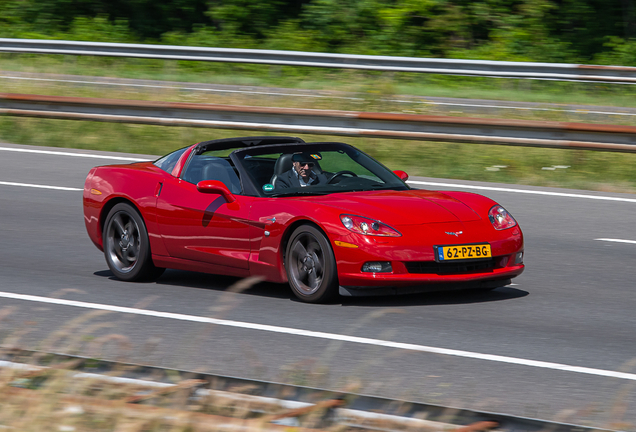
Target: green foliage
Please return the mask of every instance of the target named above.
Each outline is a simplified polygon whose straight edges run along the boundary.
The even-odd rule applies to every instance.
[[[106,16],[101,15],[93,18],[79,17],[73,20],[70,25],[67,32],[63,36],[64,39],[83,41],[106,42],[112,42],[129,43],[136,40],[130,32],[129,23],[125,20],[117,20],[113,22],[109,21]]]
[[[314,31],[318,38],[318,42],[330,51],[341,52],[348,52],[354,47],[354,51],[360,52],[361,47],[363,53],[374,46],[373,42],[382,34],[382,23],[379,16],[379,8],[382,3],[377,0],[315,0],[305,5],[302,16],[303,26],[308,29]],[[366,50],[359,45],[368,45]]]
[[[270,0],[266,1],[236,0],[223,0],[225,1],[212,3],[207,14],[218,27],[225,31],[237,34],[247,35],[261,40],[269,30],[276,27],[278,23],[286,19],[291,19],[295,18],[300,10],[301,2],[297,1]]]
[[[594,61],[596,63],[606,65],[613,65],[636,66],[636,40],[632,40],[626,41],[621,38],[609,36],[604,46],[607,50],[595,56]]]
[[[266,38],[261,48],[276,50],[306,51],[323,52],[327,51],[327,46],[319,42],[320,38],[320,32],[310,29],[306,29],[301,27],[299,20],[291,20],[280,23],[280,25],[274,29],[268,30],[265,34]]]
[[[613,36],[627,39],[636,37],[634,30],[634,0],[562,0],[557,3],[559,8],[553,9],[544,24],[552,35],[570,46],[583,58],[588,61],[596,54],[602,52],[608,37]]]
[[[257,2],[240,0],[0,0],[0,37],[39,38],[151,43],[155,42],[187,45],[321,51],[348,53],[531,61],[630,64],[635,63],[636,0],[265,0]]]
[[[81,17],[89,19],[103,17],[115,23],[122,20],[128,23],[130,32],[138,35],[141,40],[158,38],[165,32],[178,30],[191,31],[196,24],[209,24],[211,20],[205,15],[208,8],[207,0],[165,0],[161,1],[147,0],[2,0],[0,8],[0,22],[3,35],[11,34],[18,38],[22,32],[33,32],[51,36],[77,26],[74,22]]]

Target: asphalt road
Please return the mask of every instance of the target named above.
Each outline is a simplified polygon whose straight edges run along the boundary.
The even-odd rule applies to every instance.
[[[447,184],[486,195],[502,203],[519,221],[526,238],[526,272],[510,286],[485,294],[452,293],[354,299],[327,305],[312,305],[295,302],[286,286],[262,283],[236,294],[225,292],[238,279],[169,270],[155,283],[133,284],[114,280],[101,253],[90,243],[84,228],[81,205],[83,181],[91,166],[122,161],[22,151],[34,150],[120,157],[140,156],[0,144],[0,335],[5,345],[91,355],[234,376],[340,389],[347,387],[361,393],[517,415],[605,426],[618,419],[632,424],[621,429],[636,430],[636,313],[635,277],[636,243],[636,195],[630,195],[420,178],[411,180]],[[188,317],[211,317],[227,320],[215,325]],[[125,312],[99,311],[113,306],[129,307]],[[322,332],[327,335],[299,335],[299,330]],[[435,354],[434,347],[462,351]],[[33,296],[25,299],[7,298],[15,293]],[[347,340],[346,336],[357,336],[366,340]],[[412,345],[382,344],[382,340]],[[630,242],[601,241],[595,239],[616,239]],[[66,299],[85,303],[63,304]],[[45,300],[60,299],[60,305]],[[137,310],[155,311],[144,315]]]

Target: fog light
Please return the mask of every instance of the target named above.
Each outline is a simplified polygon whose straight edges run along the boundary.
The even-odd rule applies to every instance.
[[[362,272],[371,272],[375,273],[386,272],[392,272],[392,267],[390,262],[368,262],[363,264],[362,268]]]
[[[514,263],[515,265],[523,263],[523,258],[524,252],[519,252],[515,255],[515,259]]]

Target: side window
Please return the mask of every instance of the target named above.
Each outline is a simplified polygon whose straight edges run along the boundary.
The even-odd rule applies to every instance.
[[[230,162],[223,158],[208,156],[198,155],[194,156],[186,168],[182,178],[185,181],[195,184],[204,180],[217,180],[223,182],[233,194],[240,194],[242,190],[239,177]]]
[[[183,148],[175,151],[155,161],[154,165],[169,173],[172,173],[173,169],[183,153],[187,150],[188,146]]]
[[[272,177],[274,174],[277,161],[280,155],[280,153],[273,154],[259,155],[255,157],[249,156],[242,160],[242,165],[252,178],[257,186],[260,187],[271,182]]]

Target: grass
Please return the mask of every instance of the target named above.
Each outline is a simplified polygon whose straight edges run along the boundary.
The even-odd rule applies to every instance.
[[[452,76],[429,74],[386,72],[243,64],[175,61],[97,57],[20,54],[0,54],[0,70],[24,72],[116,77],[201,83],[279,87],[315,90],[326,89],[380,95],[405,94],[428,97],[450,97],[565,104],[580,104],[622,107],[636,107],[636,87],[631,85],[545,81]]]
[[[211,384],[201,379],[184,379],[177,372],[172,373],[172,382],[160,388],[138,381],[134,383],[122,383],[108,378],[134,372],[134,368],[126,367],[100,376],[96,374],[86,378],[78,378],[73,369],[78,360],[60,361],[54,358],[48,367],[32,366],[38,364],[43,356],[37,354],[30,358],[23,358],[24,364],[30,364],[29,369],[18,369],[4,368],[0,374],[0,424],[2,428],[24,431],[125,431],[129,432],[154,431],[227,431],[241,429],[247,431],[285,431],[285,427],[271,423],[272,420],[289,417],[299,413],[286,410],[276,403],[263,403],[256,398],[226,391],[203,390]],[[304,427],[310,429],[321,421],[326,411],[324,402],[296,417]]]
[[[45,430],[57,431],[136,432],[169,431],[179,432],[216,431],[266,431],[270,432],[317,431],[344,432],[358,430],[415,430],[429,432],[456,430],[459,426],[455,409],[427,409],[408,415],[413,407],[409,403],[397,401],[383,407],[393,412],[385,417],[377,407],[370,416],[346,407],[359,396],[344,391],[336,393],[320,390],[300,389],[295,391],[289,386],[273,385],[278,391],[280,399],[273,398],[271,390],[266,397],[259,396],[266,386],[247,383],[241,385],[237,383],[223,390],[225,378],[155,368],[152,377],[140,367],[119,362],[103,374],[88,373],[78,374],[74,368],[86,369],[86,360],[17,350],[17,357],[24,362],[7,365],[0,371],[0,427],[27,432]],[[474,422],[469,430],[484,431],[498,427],[497,421]],[[285,408],[285,399],[298,397],[312,401],[297,408]],[[138,377],[125,383],[117,378],[125,375]],[[200,376],[198,379],[187,379],[186,376]],[[14,350],[8,357],[16,357]],[[98,361],[88,360],[93,363],[102,364]]]
[[[625,106],[636,106],[634,86],[511,80],[317,69],[131,59],[93,58],[89,57],[0,54],[0,70],[170,80],[186,82],[270,86],[350,92],[356,95],[356,99],[326,98],[273,97],[250,94],[227,94],[169,89],[91,86],[75,84],[0,79],[5,92],[227,104],[453,115],[465,115],[460,112],[440,111],[434,106],[421,103],[426,97],[443,96],[541,102]],[[306,141],[345,141],[362,149],[393,169],[402,169],[415,176],[546,186],[613,192],[636,193],[636,179],[632,174],[636,168],[636,155],[628,154],[472,144],[463,144],[303,135]],[[172,150],[203,140],[250,135],[256,132],[72,121],[6,117],[0,117],[0,140],[20,144],[162,155]],[[509,112],[505,118],[562,121],[584,121],[587,117],[559,111]],[[410,103],[387,102],[396,94],[421,95]],[[616,123],[636,126],[634,116],[617,116]],[[487,112],[470,116],[501,117]]]

